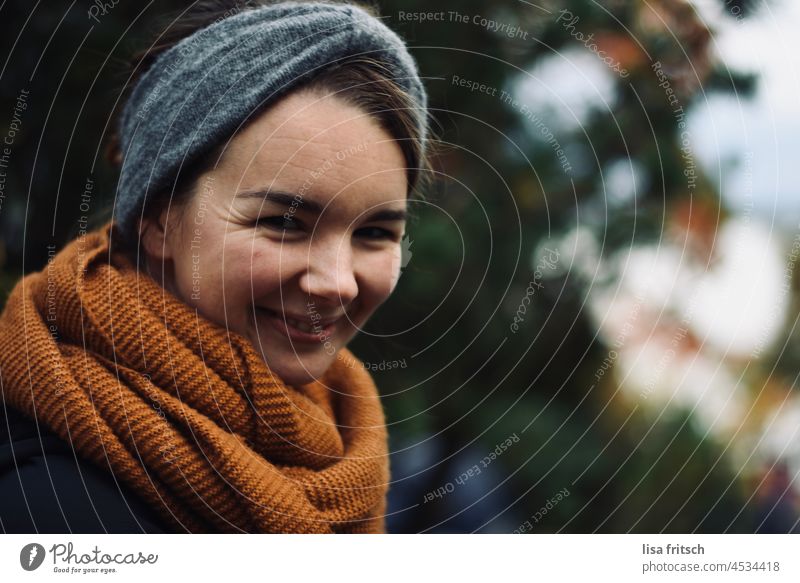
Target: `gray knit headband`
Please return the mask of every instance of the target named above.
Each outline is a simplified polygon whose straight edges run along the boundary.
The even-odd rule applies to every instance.
[[[310,3],[283,2],[246,11],[217,22],[194,33],[160,55],[138,81],[121,113],[119,131],[123,159],[115,204],[115,221],[125,234],[132,234],[147,197],[173,187],[178,171],[226,139],[257,111],[288,92],[308,75],[345,57],[360,55],[381,61],[401,88],[408,92],[415,103],[415,115],[424,147],[427,136],[427,96],[415,63],[402,40],[379,20],[359,7],[318,2]]]

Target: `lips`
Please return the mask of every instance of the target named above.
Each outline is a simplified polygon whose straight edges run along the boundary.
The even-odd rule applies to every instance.
[[[308,316],[299,316],[295,314],[277,311],[266,308],[256,307],[256,311],[259,318],[265,321],[283,335],[297,342],[313,342],[322,344],[330,340],[336,328],[338,322],[342,316],[330,317],[314,321]]]

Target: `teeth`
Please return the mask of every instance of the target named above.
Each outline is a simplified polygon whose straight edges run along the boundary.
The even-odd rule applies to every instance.
[[[317,332],[322,333],[323,327],[318,323],[313,325],[305,321],[300,321],[290,318],[279,312],[271,310],[268,310],[269,314],[273,317],[285,322],[288,326],[306,333]]]
[[[291,326],[300,330],[307,333],[312,331],[312,327],[307,323],[287,318],[287,323]]]

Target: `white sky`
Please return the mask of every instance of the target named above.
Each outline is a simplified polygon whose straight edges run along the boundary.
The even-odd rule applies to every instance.
[[[722,61],[728,68],[759,73],[758,91],[752,101],[737,101],[736,97],[714,97],[694,112],[691,125],[696,152],[710,176],[721,185],[721,192],[734,209],[742,210],[750,202],[754,204],[756,214],[769,225],[774,222],[789,228],[796,228],[800,219],[800,101],[800,36],[796,33],[800,26],[800,3],[795,0],[767,0],[751,18],[740,21],[719,16],[723,6],[716,0],[695,0],[699,10],[716,31],[713,42]],[[749,156],[750,163],[731,168],[724,163],[746,160]]]
[[[753,214],[769,227],[780,225],[783,231],[797,229],[800,218],[800,65],[800,0],[763,0],[760,9],[751,17],[740,20],[723,14],[724,7],[719,0],[693,0],[700,14],[714,32],[713,45],[722,63],[731,69],[759,73],[758,88],[753,99],[747,100],[731,95],[710,94],[705,104],[698,104],[689,119],[693,150],[708,176],[716,185],[731,209],[742,211],[752,204]],[[516,89],[530,107],[558,127],[576,127],[582,123],[591,109],[613,107],[615,98],[610,71],[594,56],[577,44],[556,55],[540,60],[529,76],[523,76]]]

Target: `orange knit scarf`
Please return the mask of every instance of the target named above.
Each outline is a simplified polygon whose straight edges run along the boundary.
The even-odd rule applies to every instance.
[[[293,533],[382,532],[389,475],[386,427],[375,384],[362,366],[352,366],[352,354],[346,349],[319,381],[297,387],[289,386],[273,375],[247,339],[210,323],[147,276],[138,273],[122,255],[109,253],[110,224],[70,243],[41,272],[27,276],[14,288],[0,321],[0,378],[3,399],[70,441],[78,454],[113,472],[161,514],[178,532],[272,532]]]

